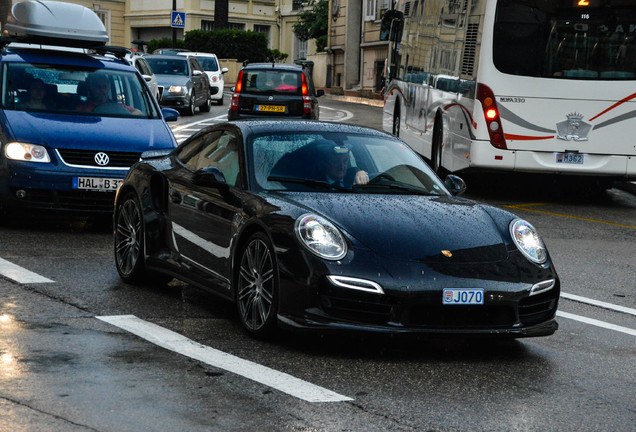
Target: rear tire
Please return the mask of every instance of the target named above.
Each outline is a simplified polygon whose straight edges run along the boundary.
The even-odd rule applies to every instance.
[[[135,193],[129,192],[119,202],[115,210],[115,220],[114,251],[116,268],[120,277],[124,282],[132,284],[167,284],[173,277],[153,272],[147,271],[145,267],[145,232],[141,206]]]
[[[202,112],[210,112],[211,108],[211,101],[209,97],[208,96],[205,103],[199,107],[199,110]]]

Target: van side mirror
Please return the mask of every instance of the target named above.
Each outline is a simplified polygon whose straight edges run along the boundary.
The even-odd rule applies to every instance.
[[[174,109],[170,108],[162,108],[161,111],[163,117],[166,122],[168,122],[177,121],[180,115],[178,111]]]
[[[385,12],[382,18],[380,32],[380,41],[388,41],[399,42],[402,37],[404,22],[404,16],[403,12],[394,9],[390,9]]]

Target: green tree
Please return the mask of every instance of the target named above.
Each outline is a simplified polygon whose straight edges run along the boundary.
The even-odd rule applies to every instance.
[[[300,19],[298,23],[294,24],[293,29],[294,34],[301,40],[316,39],[317,52],[321,52],[325,47],[327,43],[329,11],[329,5],[328,0],[311,0],[309,4],[312,8],[304,11],[299,15]]]

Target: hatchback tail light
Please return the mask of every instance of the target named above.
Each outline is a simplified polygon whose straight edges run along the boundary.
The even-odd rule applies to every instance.
[[[239,97],[242,87],[243,70],[242,69],[239,73],[235,87],[234,93],[233,93],[231,101],[230,110],[233,111],[238,111],[239,107]]]
[[[301,86],[303,101],[303,110],[304,114],[310,114],[312,113],[312,109],[311,98],[308,93],[308,87],[306,77],[304,73],[301,74],[302,78],[302,86]]]
[[[477,85],[477,99],[481,102],[484,112],[486,123],[490,138],[491,145],[499,149],[507,149],[507,147],[500,119],[499,112],[494,94],[491,88],[483,84],[479,83]]]

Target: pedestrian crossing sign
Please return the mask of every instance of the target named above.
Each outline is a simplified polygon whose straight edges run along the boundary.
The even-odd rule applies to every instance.
[[[178,28],[185,28],[185,24],[186,16],[185,12],[172,11],[171,14],[171,27]]]

